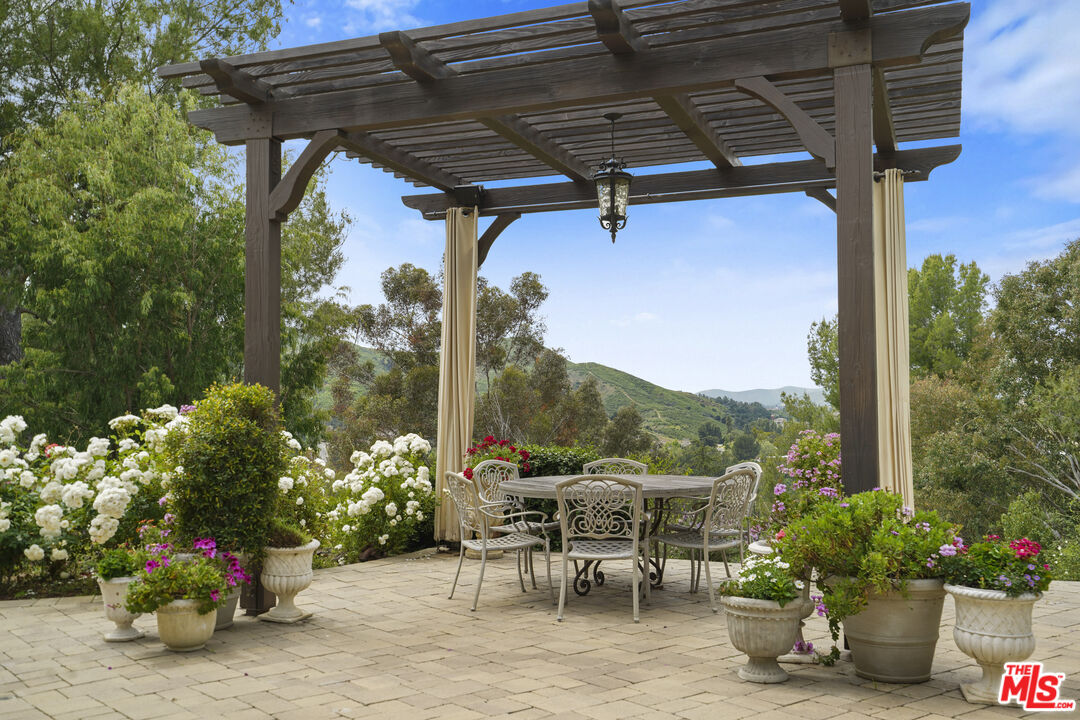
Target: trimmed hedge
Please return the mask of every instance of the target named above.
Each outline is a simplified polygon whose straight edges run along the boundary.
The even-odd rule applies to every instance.
[[[530,473],[521,472],[523,477],[562,475],[573,475],[582,474],[583,464],[603,458],[597,449],[589,447],[569,447],[528,445],[523,448],[529,452]]]

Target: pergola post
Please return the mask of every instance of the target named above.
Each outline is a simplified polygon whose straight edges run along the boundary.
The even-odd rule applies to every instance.
[[[843,472],[845,489],[849,492],[868,490],[879,485],[879,450],[875,302],[875,268],[873,222],[872,75],[870,63],[864,62],[834,68],[834,86],[836,110],[836,150],[838,293],[838,328],[840,421],[843,446]]]
[[[281,142],[273,137],[246,140],[245,302],[244,383],[259,383],[278,393],[280,388],[280,349],[281,223],[273,218],[270,208],[270,194],[281,179]]]
[[[273,217],[270,207],[271,193],[281,179],[281,142],[273,137],[246,140],[245,292],[244,382],[248,384],[258,383],[278,393],[280,388],[280,359],[281,223]],[[274,594],[265,589],[256,574],[253,584],[244,586],[240,603],[249,615],[257,615],[273,607],[276,600]]]
[[[452,207],[446,211],[446,238],[441,346],[439,370],[438,419],[436,443],[436,497],[442,497],[445,484],[445,472],[462,472],[465,452],[471,441],[475,396],[476,295],[478,212],[475,207]],[[460,541],[460,526],[452,503],[443,501],[435,513],[435,540]]]

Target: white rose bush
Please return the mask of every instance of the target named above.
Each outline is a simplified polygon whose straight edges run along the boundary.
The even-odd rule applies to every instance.
[[[164,511],[162,500],[171,471],[162,454],[161,439],[184,420],[175,407],[166,405],[141,414],[116,417],[109,424],[112,436],[108,438],[91,437],[83,448],[50,442],[44,434],[31,435],[23,417],[15,415],[0,419],[0,580],[10,580],[19,575],[44,573],[58,576],[64,566],[96,554],[96,546],[119,543],[133,539],[138,521],[162,518]]]
[[[337,542],[334,548],[339,554],[339,563],[350,562],[402,552],[419,535],[432,536],[427,529],[430,525],[436,502],[431,475],[431,444],[413,432],[395,439],[392,443],[384,440],[375,441],[368,452],[357,451],[350,457],[354,467],[347,475],[333,481],[331,504],[327,520]]]

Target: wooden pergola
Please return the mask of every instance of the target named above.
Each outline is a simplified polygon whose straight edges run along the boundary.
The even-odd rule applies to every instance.
[[[802,192],[829,205],[837,214],[841,431],[844,442],[844,479],[849,492],[879,485],[879,378],[892,357],[878,357],[880,278],[873,239],[873,186],[876,172],[897,167],[908,182],[926,180],[931,170],[958,157],[960,145],[900,149],[900,143],[958,136],[960,124],[962,33],[971,9],[968,3],[921,0],[593,0],[402,32],[163,67],[159,74],[219,100],[218,106],[189,113],[191,123],[214,132],[220,143],[247,145],[245,380],[278,388],[280,359],[280,227],[300,201],[314,171],[335,149],[432,191],[402,198],[429,219],[449,218],[456,206],[497,218],[481,239],[472,238],[476,265],[482,262],[496,235],[522,214],[595,206],[592,167],[608,153],[606,112],[621,112],[617,148],[635,174],[631,205],[784,192]],[[281,141],[302,138],[309,143],[282,177]],[[562,175],[566,180],[484,190],[481,183]],[[744,157],[808,152],[806,159],[744,166]],[[713,167],[649,175],[642,167],[703,161]]]

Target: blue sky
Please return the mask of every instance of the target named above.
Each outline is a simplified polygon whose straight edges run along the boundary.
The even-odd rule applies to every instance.
[[[672,389],[695,391],[718,387],[732,390],[810,384],[805,339],[810,323],[836,311],[835,216],[815,200],[796,194],[631,207],[629,223],[613,246],[590,210],[528,215],[510,226],[496,242],[481,272],[501,288],[526,269],[539,273],[552,294],[545,306],[548,345],[563,348],[571,361],[599,361]],[[1033,260],[1052,257],[1080,233],[1080,66],[1068,28],[1080,25],[1080,1],[1050,0],[1034,3],[1009,0],[976,0],[966,33],[961,158],[934,172],[930,181],[906,186],[908,264],[913,267],[930,253],[954,253],[961,262],[975,261],[994,281]],[[399,196],[417,191],[409,184],[341,157],[333,161],[327,189],[331,202],[354,218],[344,250],[348,260],[339,279],[353,303],[380,302],[379,273],[405,261],[436,271],[443,248],[443,223],[424,221],[401,204]],[[558,0],[302,0],[288,7],[285,26],[274,46],[293,46],[555,5]]]

